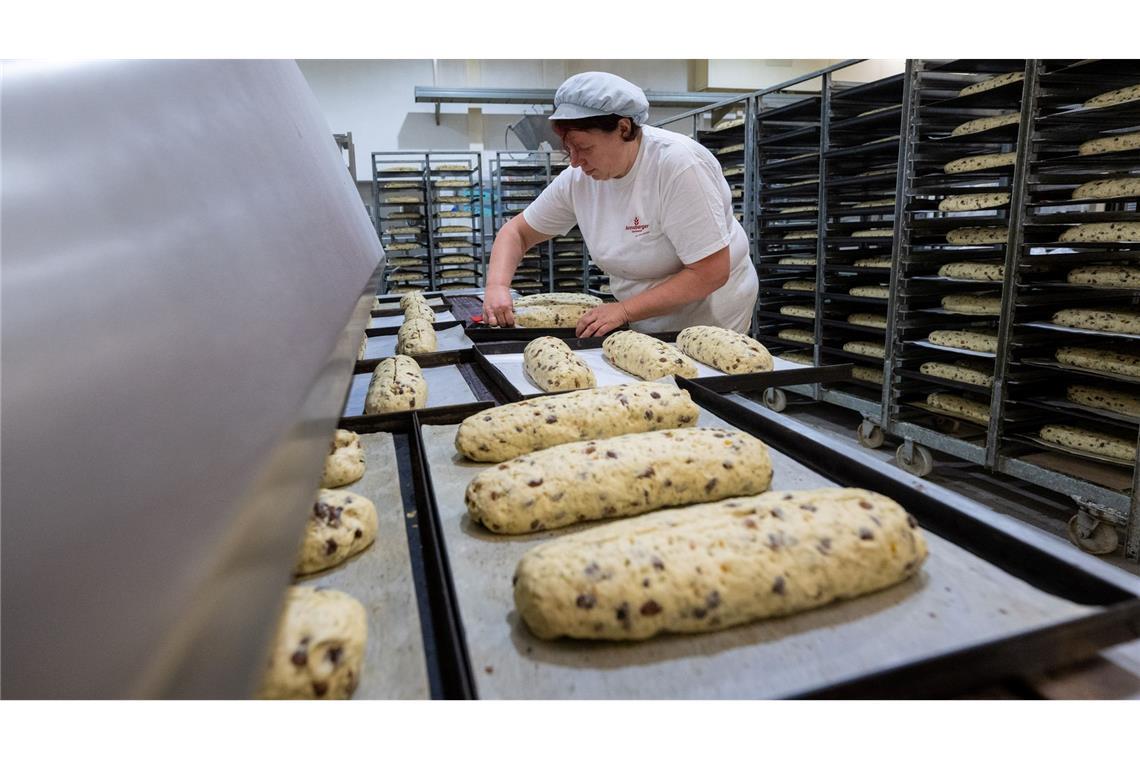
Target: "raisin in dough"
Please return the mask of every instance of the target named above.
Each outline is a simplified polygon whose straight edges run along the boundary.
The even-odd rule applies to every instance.
[[[286,603],[270,653],[269,666],[258,693],[260,699],[348,699],[353,694],[359,681],[367,635],[366,610],[359,601],[340,591],[295,585],[287,592]]]
[[[614,437],[622,434],[695,426],[700,411],[687,392],[678,388],[654,382],[642,382],[580,391],[512,403],[478,412],[460,423],[455,440],[456,450],[469,459],[481,462],[500,462],[534,451],[569,442]]]
[[[929,406],[969,420],[981,425],[988,425],[990,417],[989,412],[989,404],[976,401],[948,393],[936,392],[928,395],[926,401]]]
[[[335,488],[357,481],[363,476],[365,469],[365,457],[358,434],[350,431],[338,429],[330,446],[330,451],[326,459],[321,484],[321,488]]]
[[[1140,334],[1140,312],[1136,312],[1121,310],[1106,310],[1074,308],[1057,311],[1051,319],[1054,324],[1071,327],[1099,331],[1132,334]]]
[[[770,486],[772,469],[766,445],[744,432],[701,428],[638,433],[601,440],[569,443],[519,457],[484,470],[469,483],[464,500],[471,519],[497,533],[516,534],[552,529],[584,521],[636,515],[664,507],[759,493]]]
[[[1080,144],[1078,151],[1079,155],[1091,155],[1140,149],[1140,131],[1093,139]]]
[[[1069,385],[1066,391],[1066,396],[1069,401],[1083,406],[1110,411],[1134,417],[1140,417],[1140,395],[1104,388],[1082,385]]]
[[[772,357],[766,348],[759,342],[743,334],[724,328],[712,326],[694,326],[683,329],[677,336],[676,345],[684,353],[697,361],[715,368],[728,374],[740,374],[770,371],[773,366]]]
[[[1061,347],[1056,350],[1055,355],[1058,362],[1070,366],[1097,371],[1140,378],[1140,356],[1100,349],[1081,347]]]
[[[677,375],[688,378],[696,377],[698,373],[696,365],[678,349],[660,340],[644,334],[629,330],[614,332],[603,341],[603,355],[610,362],[621,369],[645,380],[654,380],[671,375]]]
[[[410,357],[399,355],[382,360],[374,370],[367,393],[364,408],[365,414],[378,414],[424,408],[427,402],[428,390],[421,370],[417,362]]]
[[[1077,451],[1081,451],[1126,461],[1134,461],[1136,457],[1135,439],[1130,440],[1076,427],[1063,425],[1046,425],[1041,428],[1040,435],[1042,439]]]
[[[524,350],[524,370],[535,385],[547,392],[583,389],[596,387],[596,380],[592,371],[581,358],[574,354],[565,342],[555,337],[545,336],[529,342]]]
[[[794,492],[776,492],[657,512],[563,536],[530,549],[520,560],[513,580],[515,607],[533,634],[545,640],[564,636],[582,639],[643,640],[661,633],[695,633],[718,630],[764,618],[787,615],[893,586],[917,573],[928,552],[918,523],[898,504],[884,496],[859,489],[820,489]]]
[[[309,574],[338,565],[371,545],[377,536],[378,519],[375,506],[370,500],[349,491],[321,489],[307,523],[301,553],[295,571],[298,575]]]

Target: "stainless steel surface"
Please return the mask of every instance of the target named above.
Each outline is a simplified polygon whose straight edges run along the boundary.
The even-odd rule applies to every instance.
[[[461,103],[543,105],[552,105],[556,90],[536,88],[451,88],[415,86],[415,103]],[[705,106],[738,96],[727,92],[661,92],[646,90],[645,94],[651,106],[675,108],[680,107]]]
[[[3,441],[4,521],[2,561],[3,632],[2,683],[4,697],[243,697],[256,683],[335,422],[372,298],[366,287],[383,253],[309,88],[293,62],[128,62],[3,64]]]
[[[763,621],[705,635],[661,637],[638,643],[543,641],[531,636],[513,608],[510,578],[522,553],[538,543],[588,525],[527,536],[505,537],[491,534],[467,519],[463,496],[468,481],[486,466],[468,462],[454,452],[455,426],[424,426],[423,433],[480,698],[761,698],[792,694],[873,669],[884,668],[911,658],[943,652],[1041,625],[1082,616],[1093,610],[1046,594],[928,532],[931,555],[920,576],[882,592],[781,619]],[[825,478],[777,451],[773,451],[774,489],[803,489],[834,485]],[[705,411],[698,424],[732,427]]]
[[[368,619],[368,639],[355,699],[428,699],[430,695],[424,645],[412,570],[393,436],[389,433],[360,435],[366,463],[365,474],[360,480],[337,490],[351,491],[372,500],[379,516],[377,538],[374,544],[338,567],[299,579],[299,584],[333,588],[350,594],[365,606]]]

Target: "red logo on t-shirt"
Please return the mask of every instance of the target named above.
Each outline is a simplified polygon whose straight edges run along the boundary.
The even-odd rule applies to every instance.
[[[635,215],[632,225],[628,225],[625,227],[626,231],[630,231],[635,235],[640,235],[648,231],[649,225],[641,223],[639,217]]]

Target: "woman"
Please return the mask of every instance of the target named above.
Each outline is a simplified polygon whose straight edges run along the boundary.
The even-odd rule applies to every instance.
[[[643,124],[648,116],[648,101],[638,86],[606,72],[588,72],[570,78],[557,90],[552,122],[570,157],[571,167],[554,179],[535,201],[500,230],[493,245],[484,300],[485,323],[512,327],[514,323],[509,284],[525,251],[578,225],[594,262],[608,274],[616,303],[604,304],[586,313],[577,324],[578,337],[602,336],[627,324],[642,332],[672,331],[695,325],[713,325],[748,332],[759,284],[748,254],[748,238],[733,213],[730,189],[713,154],[689,137]]]

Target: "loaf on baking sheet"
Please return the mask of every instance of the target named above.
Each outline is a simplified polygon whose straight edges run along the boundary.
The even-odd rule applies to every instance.
[[[809,330],[794,328],[787,328],[777,331],[777,337],[781,339],[799,343],[811,344],[815,343],[814,333]]]
[[[853,262],[853,266],[857,268],[884,268],[889,269],[892,265],[891,257],[870,257],[866,258],[857,259]]]
[[[542,293],[519,297],[514,300],[514,307],[545,306],[585,306],[591,308],[601,305],[603,301],[598,297],[582,293]]]
[[[953,262],[942,265],[937,272],[939,276],[958,279],[966,279],[984,281],[1001,281],[1004,277],[1005,264],[978,262]]]
[[[1117,198],[1122,197],[1132,197],[1140,195],[1140,177],[1118,177],[1101,179],[1084,183],[1075,189],[1072,194],[1072,198],[1076,200]]]
[[[321,488],[336,488],[359,480],[365,472],[365,457],[358,433],[338,428],[335,433],[325,463],[321,483]]]
[[[1044,425],[1040,431],[1040,438],[1068,448],[1109,457],[1120,460],[1133,461],[1136,457],[1136,447],[1134,438],[1130,440],[1096,431],[1065,425]]]
[[[791,351],[780,354],[778,358],[794,363],[808,365],[814,365],[814,357],[811,351]]]
[[[404,316],[405,320],[420,319],[433,324],[436,320],[435,311],[425,302],[412,302],[404,311]]]
[[[372,501],[358,494],[343,490],[320,489],[306,525],[302,548],[294,572],[299,575],[309,574],[338,565],[362,551],[374,542],[378,527],[378,517],[375,506]]]
[[[935,330],[930,333],[928,337],[929,342],[938,345],[954,348],[961,348],[975,351],[993,353],[997,350],[997,334],[990,331],[983,332],[978,330]]]
[[[1008,241],[1008,229],[1004,227],[971,227],[951,230],[945,235],[948,243],[955,245],[1000,244]]]
[[[544,336],[529,342],[523,351],[525,372],[538,387],[545,391],[561,391],[591,388],[596,386],[595,376],[589,366],[569,348],[565,342],[555,337]]]
[[[399,304],[400,309],[406,310],[415,304],[420,304],[427,305],[426,299],[423,295],[422,291],[417,288],[402,295]]]
[[[676,345],[682,352],[696,360],[728,374],[739,374],[768,371],[772,369],[773,364],[771,355],[761,343],[747,336],[725,328],[710,326],[694,326],[683,329],[677,336]]]
[[[603,354],[605,358],[620,369],[647,380],[653,380],[672,375],[677,375],[688,378],[697,377],[698,371],[696,365],[678,349],[656,338],[630,330],[614,332],[603,341]]]
[[[872,313],[852,313],[847,316],[846,321],[850,324],[875,328],[885,330],[887,326],[887,318],[885,315]]]
[[[1099,108],[1140,100],[1140,84],[1135,84],[1103,93],[1091,98],[1083,103],[1083,108]]]
[[[800,305],[786,305],[779,308],[779,314],[804,318],[814,318],[815,314],[814,308]]]
[[[1019,71],[1015,71],[994,76],[967,86],[959,91],[959,97],[966,96],[995,89],[1024,79],[1024,72]]]
[[[1093,265],[1073,268],[1067,275],[1067,282],[1074,284],[1082,284],[1106,287],[1133,288],[1140,287],[1140,267],[1121,265]]]
[[[1007,114],[983,117],[966,122],[954,128],[950,134],[954,137],[978,133],[1005,126],[1019,124],[1021,115],[1017,112]]]
[[[1004,192],[991,192],[989,193],[980,193],[948,196],[939,203],[938,210],[947,212],[954,211],[962,211],[979,210],[1002,207],[1010,202],[1011,194]]]
[[[814,291],[816,288],[816,284],[814,280],[788,280],[781,285],[781,289],[787,290],[804,291]]]
[[[874,383],[883,384],[885,377],[882,369],[872,367],[854,366],[852,369],[852,378]]]
[[[399,329],[397,336],[397,353],[407,355],[423,354],[435,351],[437,346],[437,337],[432,323],[417,318],[415,319],[406,319]]]
[[[889,298],[889,288],[885,286],[857,286],[849,289],[848,293],[853,296],[885,299]]]
[[[814,257],[807,257],[800,256],[796,257],[783,257],[778,260],[777,265],[814,266],[818,265]]]
[[[989,168],[1011,166],[1015,165],[1016,152],[988,154],[963,157],[949,162],[944,167],[944,172],[949,174],[979,171]]]
[[[945,296],[941,300],[941,305],[946,311],[957,314],[972,315],[1000,315],[1001,309],[1001,298],[996,296],[980,296],[969,294],[956,294]]]
[[[919,370],[921,374],[927,375],[983,387],[992,388],[993,382],[992,365],[988,365],[982,362],[957,361],[952,364],[932,361],[921,364]]]
[[[766,445],[746,433],[712,428],[701,428],[637,433],[600,440],[564,444],[522,456],[486,469],[469,483],[464,500],[471,518],[496,533],[517,534],[552,529],[584,521],[635,515],[660,508],[763,492],[771,483],[772,469]]]
[[[576,326],[581,317],[593,307],[585,304],[552,304],[550,305],[529,305],[516,308],[514,313],[516,326],[526,328],[572,328]]]
[[[664,632],[693,633],[718,630],[764,618],[787,615],[876,591],[899,583],[918,572],[928,553],[923,535],[914,518],[892,499],[861,489],[832,488],[794,492],[776,492],[657,512],[560,537],[529,550],[519,562],[513,582],[515,607],[533,634],[546,640],[562,636],[584,639],[643,640]]]
[[[1113,332],[1131,334],[1140,334],[1140,312],[1121,310],[1113,310],[1074,308],[1057,311],[1052,318],[1053,324],[1096,331]]]
[[[1081,144],[1078,150],[1079,155],[1092,155],[1131,150],[1140,148],[1140,131],[1092,139]]]
[[[846,352],[874,358],[885,358],[885,350],[882,345],[866,341],[851,341],[843,344],[842,349]]]
[[[990,407],[988,403],[979,402],[956,395],[942,392],[935,392],[927,396],[926,403],[932,407],[967,419],[973,422],[983,425],[988,425],[990,417],[989,412]]]
[[[1092,408],[1100,409],[1134,417],[1140,417],[1140,395],[1100,387],[1081,385],[1069,385],[1066,390],[1066,398],[1073,403]]]
[[[365,414],[377,414],[423,408],[427,404],[428,390],[421,370],[417,362],[409,356],[399,355],[385,359],[379,363],[373,372],[366,397],[364,408]]]
[[[700,410],[686,391],[663,383],[640,382],[625,385],[586,390],[522,401],[485,410],[468,417],[459,427],[455,441],[456,449],[469,459],[482,462],[500,462],[534,451],[569,442],[612,437],[624,434],[695,426]]]
[[[1140,222],[1100,222],[1096,223],[1080,224],[1066,230],[1059,238],[1060,242],[1140,242]]]
[[[1107,350],[1083,347],[1061,347],[1056,350],[1055,355],[1058,362],[1066,365],[1091,370],[1135,377],[1140,377],[1140,356]]]

